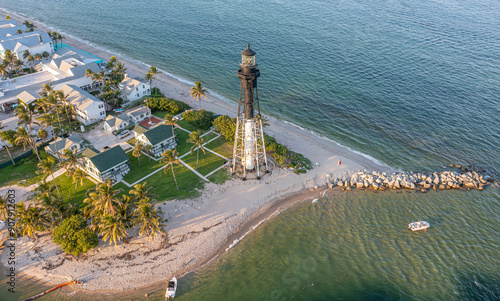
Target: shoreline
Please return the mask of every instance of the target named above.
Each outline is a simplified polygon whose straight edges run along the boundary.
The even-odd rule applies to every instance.
[[[74,269],[75,278],[86,274],[90,280],[84,279],[87,284],[83,289],[76,289],[81,294],[112,294],[118,296],[158,289],[158,284],[163,283],[173,275],[186,274],[204,266],[220,256],[228,246],[263,220],[269,221],[275,212],[282,207],[288,208],[312,195],[319,193],[322,189],[309,190],[315,186],[323,187],[329,177],[335,178],[362,169],[385,171],[393,169],[380,162],[374,161],[366,155],[341,145],[325,137],[320,137],[299,126],[270,117],[266,132],[291,149],[308,157],[316,166],[305,175],[296,175],[286,170],[276,168],[271,176],[259,182],[231,180],[221,185],[207,184],[200,197],[192,200],[172,200],[161,206],[163,210],[169,214],[167,228],[169,239],[165,246],[156,241],[152,243],[147,239],[133,237],[134,229],[130,230],[131,243],[142,246],[138,248],[122,243],[115,248],[101,242],[97,250],[92,250],[85,258],[93,257],[94,261],[86,260],[81,264],[75,261],[65,263],[65,259],[53,244],[47,240],[45,245],[41,241],[45,261],[61,263],[59,267],[46,272],[41,264],[33,264],[28,250],[32,245],[28,239],[23,240],[24,250],[23,254],[24,273],[48,284],[57,284],[56,280]],[[166,74],[160,74],[157,80],[157,85],[167,97],[174,98],[195,106],[190,100],[189,91],[190,85],[179,79]],[[236,117],[236,104],[232,104],[219,99],[212,94],[208,94],[202,105],[205,109],[232,117]],[[111,53],[71,37],[66,37],[65,44],[88,52],[107,60],[111,57]],[[116,55],[126,66],[129,77],[144,77],[147,71],[148,65],[142,62]],[[122,288],[109,286],[103,287],[107,279],[129,276],[135,272],[141,273],[147,270],[149,274],[124,280]],[[120,256],[125,254],[144,258],[142,263],[129,270],[129,266],[117,266],[122,263]],[[26,18],[35,24],[38,30],[47,31],[48,27],[35,20],[9,12],[12,18],[18,20]],[[109,267],[103,267],[97,262],[103,262],[103,258],[109,258]],[[150,284],[146,284],[151,277],[163,280]],[[166,272],[155,271],[154,267],[166,267]],[[140,248],[150,249],[141,255]],[[151,258],[150,254],[165,252]],[[3,8],[0,12],[0,17],[6,14]],[[106,270],[112,266],[113,274]],[[146,260],[155,262],[146,264]],[[115,275],[123,271],[124,275]],[[336,163],[341,159],[342,165]]]

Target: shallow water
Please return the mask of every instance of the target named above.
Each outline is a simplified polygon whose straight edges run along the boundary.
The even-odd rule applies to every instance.
[[[438,170],[440,165],[455,163],[479,165],[500,176],[500,84],[500,1],[371,1],[200,1],[93,1],[92,5],[66,0],[51,0],[43,5],[27,0],[3,0],[0,5],[33,17],[64,32],[120,54],[161,68],[189,82],[199,81],[230,103],[238,98],[239,83],[236,73],[240,52],[249,41],[256,52],[260,70],[259,93],[265,113],[296,124],[332,139],[396,168],[407,170]],[[444,192],[424,194],[391,194],[353,193],[315,205],[303,204],[261,227],[215,264],[180,281],[180,299],[233,299],[237,296],[245,300],[334,299],[413,299],[480,300],[497,298],[500,280],[498,226],[500,197],[497,190],[489,189],[483,192]],[[433,227],[426,233],[409,233],[404,229],[412,217],[427,219]],[[313,269],[311,252],[321,249],[324,259]]]

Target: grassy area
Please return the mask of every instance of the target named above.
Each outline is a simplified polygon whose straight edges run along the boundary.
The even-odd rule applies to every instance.
[[[181,156],[189,152],[193,144],[187,142],[187,139],[189,139],[189,133],[186,132],[180,129],[175,129],[177,140],[178,145],[177,145],[176,149],[179,155],[180,156]]]
[[[181,127],[191,132],[194,131],[200,131],[200,135],[204,134],[204,133],[208,132],[208,130],[204,130],[197,127],[191,124],[185,120],[182,120],[177,122],[177,124]]]
[[[227,161],[222,158],[208,151],[207,150],[205,154],[200,150],[198,165],[198,168],[196,169],[200,174],[205,175],[211,172],[225,163]],[[197,155],[195,150],[192,155],[190,154],[183,158],[183,161],[194,169],[195,169],[196,165]]]
[[[233,142],[226,141],[222,136],[205,145],[205,148],[208,148],[218,153],[227,158],[228,158],[232,157],[233,153],[233,146],[234,146]]]
[[[218,136],[216,135],[218,134],[216,134],[212,132],[210,133],[209,133],[202,137],[204,140],[206,142]]]
[[[153,114],[154,115],[162,119],[164,119],[164,118],[167,114],[171,114],[167,111],[154,111]]]
[[[59,188],[59,190],[64,201],[68,201],[68,195],[73,203],[75,194],[75,185],[73,182],[72,178],[68,178],[65,173],[56,178],[56,182]],[[82,204],[86,196],[86,191],[84,185],[80,185],[80,182],[78,182],[77,195],[77,203]],[[95,185],[91,180],[85,179],[86,185],[89,191],[94,189]],[[46,181],[52,183],[53,183],[52,177],[49,176]]]
[[[204,186],[204,181],[191,171],[182,165],[180,166],[174,166],[174,171],[179,188],[177,191],[170,167],[166,170],[166,175],[163,170],[146,179],[148,186],[154,187],[154,193],[158,195],[156,198],[161,201],[165,201],[175,199],[190,198],[199,196],[200,192]],[[126,186],[120,183],[116,185],[119,188],[124,188],[120,185]],[[130,190],[127,186],[127,192]]]
[[[0,170],[0,187],[5,185],[16,184],[22,186],[28,186],[32,184],[36,183],[42,180],[43,176],[36,174],[38,161],[37,155],[33,154],[29,156],[16,163],[16,165],[10,165],[1,169]],[[42,159],[48,156],[44,151],[38,151]]]
[[[131,151],[127,153],[130,159],[130,167],[131,169],[129,173],[124,176],[123,180],[131,184],[140,179],[144,177],[157,169],[163,165],[158,161],[150,160],[147,156],[143,154],[140,166],[139,163],[138,158],[133,156]]]
[[[227,169],[228,168],[222,168],[216,172],[209,177],[208,179],[212,182],[216,184],[222,184],[228,180],[232,179],[231,178]]]
[[[13,158],[15,158],[21,155],[27,151],[28,151],[28,147],[25,151],[22,146],[16,146],[14,147],[9,147],[9,150]],[[4,147],[0,152],[0,163],[5,163],[3,162],[11,161],[7,151]]]
[[[135,146],[136,140],[137,139],[133,138],[131,139],[126,141],[127,143],[133,146]]]

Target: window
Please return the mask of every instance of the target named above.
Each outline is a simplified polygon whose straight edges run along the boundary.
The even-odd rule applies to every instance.
[[[136,87],[136,91],[138,91],[138,87]]]
[[[145,85],[143,85],[143,88],[145,88]]]
[[[100,115],[104,115],[105,113],[106,112],[102,111],[101,110]]]

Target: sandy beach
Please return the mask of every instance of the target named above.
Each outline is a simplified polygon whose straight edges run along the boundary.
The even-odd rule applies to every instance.
[[[122,293],[138,289],[146,290],[163,286],[165,281],[173,276],[179,277],[201,266],[226,250],[234,241],[242,236],[263,220],[301,200],[310,200],[325,192],[325,186],[330,178],[336,178],[359,170],[392,171],[389,167],[381,165],[332,141],[318,137],[300,128],[270,117],[266,132],[291,149],[306,156],[313,162],[314,168],[306,174],[298,175],[289,170],[276,168],[271,175],[259,181],[230,180],[221,185],[208,183],[200,197],[193,199],[163,202],[161,208],[168,219],[167,227],[168,239],[152,241],[148,238],[138,237],[135,229],[129,231],[129,243],[122,242],[116,247],[100,242],[99,247],[76,259],[63,253],[60,247],[52,243],[49,235],[42,236],[35,247],[32,239],[22,238],[18,241],[18,269],[25,274],[36,277],[49,284],[60,284],[71,275],[86,282],[77,289],[87,292],[103,292]],[[189,95],[190,86],[172,77],[163,74],[158,76],[157,85],[166,96],[186,102],[196,108]],[[222,101],[209,94],[207,100],[202,101],[203,109],[236,117],[236,106]],[[108,60],[113,55],[66,36],[64,43]],[[125,64],[129,77],[143,78],[150,67],[131,62],[121,57],[117,58]],[[48,31],[41,23],[33,22],[39,30]],[[8,256],[4,251],[0,260],[5,263]],[[0,10],[0,18],[4,19],[5,13]],[[10,15],[21,22],[25,19]]]

